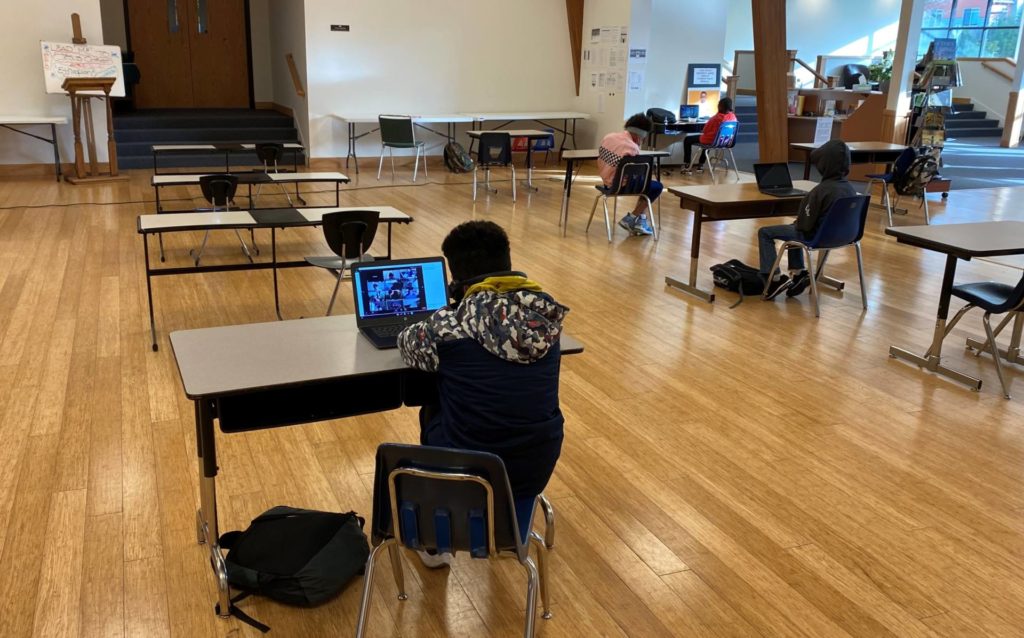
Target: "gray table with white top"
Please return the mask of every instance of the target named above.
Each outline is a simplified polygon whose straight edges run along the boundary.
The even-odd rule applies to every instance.
[[[228,617],[230,592],[220,539],[217,509],[216,482],[218,471],[214,419],[224,434],[309,423],[421,405],[437,392],[433,375],[406,367],[397,349],[378,350],[358,332],[353,315],[175,331],[169,337],[185,392],[195,405],[197,451],[199,462],[200,505],[196,515],[197,542],[207,545],[218,592],[218,614]],[[563,333],[560,339],[561,354],[582,353],[583,344]]]

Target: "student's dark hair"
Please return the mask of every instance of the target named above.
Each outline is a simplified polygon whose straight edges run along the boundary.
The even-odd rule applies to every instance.
[[[718,107],[718,112],[723,114],[733,112],[733,101],[730,97],[725,97],[719,100]]]
[[[626,122],[624,128],[637,128],[649,132],[652,130],[652,121],[645,113],[636,113],[629,118]]]
[[[510,243],[506,232],[494,222],[477,220],[465,222],[452,229],[442,243],[442,251],[447,260],[453,278],[457,280],[465,280],[491,273],[511,270]]]

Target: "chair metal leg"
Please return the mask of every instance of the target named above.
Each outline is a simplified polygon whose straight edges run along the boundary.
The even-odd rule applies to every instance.
[[[259,249],[255,239],[254,229],[250,227],[249,231],[251,243],[251,247],[255,255],[260,255],[260,249]],[[291,201],[289,197],[289,203],[291,206]]]
[[[612,242],[612,230],[609,218],[609,213],[607,205],[607,198],[604,198],[602,203],[603,205],[604,218],[606,226],[606,231],[609,244]],[[617,204],[617,197],[615,201]]]
[[[588,233],[594,216],[596,212],[596,208],[598,203],[602,199],[603,195],[598,195],[595,199],[593,204],[587,224],[585,232]]]
[[[728,151],[733,170],[736,177],[736,181],[738,182],[740,181],[740,177],[738,172],[738,168],[735,160],[732,148],[729,148]]]
[[[952,320],[947,323],[943,333],[943,341],[966,313],[971,309],[975,307],[974,304],[968,303],[959,310],[954,316]],[[931,345],[925,353],[923,358],[927,359],[932,355],[932,349]]]
[[[373,549],[368,557],[364,571],[364,579],[362,595],[359,612],[355,637],[361,638],[365,635],[365,631],[372,599],[372,588],[374,572],[378,555],[386,546],[394,545],[394,540],[390,539],[385,541]]]
[[[210,231],[208,230],[204,233],[204,237],[198,250],[194,249],[189,252],[193,257],[194,261],[194,265],[198,267],[203,253],[209,237]]]
[[[820,317],[819,299],[818,295],[817,282],[815,277],[810,277],[811,296],[813,300],[815,313],[816,318]],[[805,245],[800,245],[803,250],[807,266],[809,272],[815,272],[813,266],[813,254]]]
[[[517,187],[516,170],[514,165],[510,165],[512,176],[512,201],[516,203],[517,197]]]
[[[996,339],[1011,319],[1017,319],[1017,312],[1009,312],[1006,315],[993,332],[993,335]],[[989,342],[987,338],[975,351],[975,356],[979,357],[985,350],[989,348]],[[971,343],[972,339],[968,339],[968,348],[972,347]],[[1015,324],[1015,331],[1018,326],[1019,322]]]
[[[645,194],[640,196],[646,201],[647,205],[647,212],[652,229],[654,239],[657,241],[659,237],[659,232],[657,223],[655,223],[653,205],[649,198]]]
[[[854,245],[856,253],[860,286],[862,301],[862,306],[864,310],[868,310],[868,306],[866,298],[866,292],[862,256],[862,251],[860,242],[856,242]]]
[[[422,148],[422,154],[424,166],[424,176],[429,179],[428,164],[425,146],[425,144]]]
[[[706,154],[706,158],[705,162],[712,180],[712,184],[717,184],[717,180],[714,169],[715,159],[713,153],[708,149],[705,154]]]
[[[235,233],[241,245],[243,253],[248,259],[252,264],[254,260],[252,256],[246,243],[242,238],[239,230],[235,229]]]
[[[388,147],[390,161],[391,165],[392,179],[394,180],[396,176],[393,149],[392,147]]]
[[[398,600],[406,600],[408,597],[405,591],[404,584],[404,574],[402,564],[402,559],[400,547],[396,541],[389,545],[389,554],[391,561],[393,574],[398,591]]]
[[[344,268],[343,267],[337,274],[336,283],[330,300],[326,311],[325,316],[330,316],[334,305],[335,301],[343,276],[344,272]]]
[[[765,283],[765,289],[762,295],[762,299],[767,300],[769,284],[773,279],[776,272],[780,270],[781,261],[786,251],[786,247],[787,243],[784,242],[782,248],[777,251],[777,255],[771,270],[767,274],[767,279]]]
[[[477,180],[477,169],[474,165],[473,174],[473,190],[472,188],[473,196],[473,201],[477,201],[477,187],[478,189]]]
[[[385,148],[382,144],[380,158],[379,162],[377,178],[379,182],[381,176],[384,156]]]
[[[551,618],[553,614],[550,609],[549,582],[548,584],[547,551],[543,538],[536,531],[530,531],[530,541],[537,546],[537,563],[539,574],[539,585],[543,611],[542,618],[546,620]]]
[[[527,557],[523,565],[527,572],[528,581],[527,596],[527,602],[525,615],[524,638],[533,638],[535,627],[535,617],[539,576],[537,567],[531,557]]]
[[[414,171],[412,181],[415,182],[418,174],[418,167],[420,156],[421,149],[418,145],[416,148],[416,153],[414,163]]]
[[[883,182],[884,197],[884,201],[888,218],[888,226],[891,227],[893,226],[892,209],[892,203],[889,189],[889,185],[887,182]]]
[[[991,325],[990,320],[991,312],[986,312],[983,317],[983,322],[988,340],[990,345],[990,351],[993,356],[998,377],[1000,382],[1004,397],[1007,399],[1011,399],[1003,373],[1001,359]]]
[[[922,195],[922,199],[926,224],[926,225],[930,225],[930,219],[929,206],[927,198],[927,193],[923,191]]]
[[[554,547],[555,533],[555,513],[552,505],[544,494],[538,495],[538,501],[541,507],[545,520],[545,532],[544,539],[546,548],[551,549]]]

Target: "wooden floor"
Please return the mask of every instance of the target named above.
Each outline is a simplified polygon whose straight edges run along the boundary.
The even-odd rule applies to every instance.
[[[343,193],[343,204],[391,204],[416,216],[414,225],[395,228],[396,257],[437,254],[445,231],[466,218],[491,219],[507,228],[513,243],[513,261],[572,309],[565,327],[586,344],[586,354],[563,360],[564,452],[548,490],[560,525],[551,568],[554,619],[537,622],[542,636],[1024,636],[1024,375],[1009,368],[1017,400],[1002,400],[990,358],[975,359],[961,347],[966,334],[980,332],[980,315],[969,316],[947,343],[948,364],[985,378],[980,394],[887,357],[890,343],[923,350],[931,334],[943,258],[886,238],[879,211],[873,208],[864,245],[870,310],[861,311],[853,255],[834,254],[830,273],[849,282],[845,293],[824,293],[821,319],[814,318],[808,297],[771,303],[749,300],[733,310],[728,293],[712,306],[665,288],[664,276],[687,272],[690,215],[666,194],[662,241],[582,232],[593,189],[579,179],[567,238],[557,232],[561,182],[539,178],[540,190],[511,203],[506,181],[498,194],[472,203],[467,176],[450,176],[438,165],[427,180],[376,181],[370,168]],[[259,636],[251,627],[213,616],[215,593],[207,559],[193,538],[197,483],[192,407],[183,394],[166,336],[170,330],[273,320],[271,278],[266,271],[163,278],[154,283],[162,351],[149,351],[141,239],[135,234],[135,215],[153,208],[147,171],[120,185],[75,187],[38,179],[0,182],[0,633],[4,636]],[[222,529],[237,528],[275,504],[369,513],[374,449],[381,441],[418,441],[416,412],[408,409],[356,419],[220,437]],[[460,555],[450,572],[407,562],[408,601],[398,602],[385,560],[375,596],[371,626],[373,636],[515,636],[521,633],[526,578],[515,561],[474,561]],[[243,603],[250,614],[274,627],[271,636],[349,636],[354,630],[360,589],[357,581],[337,600],[316,609],[294,609],[262,600]],[[935,223],[997,218],[1021,218],[1023,188],[955,192],[932,206]],[[756,264],[755,221],[706,226],[701,280],[709,285],[708,265],[734,257]],[[296,269],[282,273],[284,313],[293,318],[323,313],[334,281],[323,271]],[[317,229],[292,229],[280,239],[286,257],[326,252]],[[962,263],[959,277],[1016,280],[1020,272],[981,262]],[[240,259],[233,233],[212,237],[207,263]],[[176,235],[166,241],[171,263],[184,264],[198,236]],[[350,294],[342,292],[336,313],[351,312]],[[898,224],[921,223],[915,206]],[[322,204],[333,200],[333,192],[309,196]],[[180,189],[167,198],[199,194]]]

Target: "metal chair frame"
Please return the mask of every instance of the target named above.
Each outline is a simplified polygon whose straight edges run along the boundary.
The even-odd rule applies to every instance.
[[[415,131],[415,124],[411,116],[397,115],[379,115],[378,119],[381,132],[381,151],[377,179],[380,180],[383,164],[385,148],[390,156],[392,178],[395,179],[395,169],[393,148],[414,148],[416,153],[414,163],[414,169],[412,181],[416,182],[418,174],[418,164],[422,153],[425,177],[429,178],[425,148],[425,142],[416,140]],[[384,140],[384,120],[399,122],[408,122],[411,142],[389,142]]]
[[[404,586],[404,571],[402,567],[399,514],[396,485],[396,477],[404,475],[435,480],[477,483],[484,491],[486,496],[488,559],[515,557],[527,572],[527,600],[524,629],[524,638],[534,637],[537,594],[539,588],[542,602],[544,619],[551,619],[547,567],[547,550],[554,545],[554,513],[549,501],[541,494],[537,499],[544,512],[547,528],[544,538],[532,529],[523,549],[517,521],[512,517],[516,526],[515,535],[520,547],[516,552],[509,551],[499,552],[496,546],[494,524],[494,491],[490,482],[480,476],[457,472],[443,472],[410,467],[395,468],[388,476],[392,529],[392,534],[373,548],[367,560],[356,632],[356,638],[362,638],[365,634],[372,596],[373,578],[379,554],[386,548],[389,552],[393,575],[398,591],[398,599],[402,601],[409,599]],[[536,545],[538,560],[536,564],[529,555],[529,544]]]
[[[1000,359],[1005,357],[1010,362],[1022,363],[1020,346],[1022,335],[1024,331],[1024,299],[1019,304],[1005,313],[1006,315],[994,331],[990,321],[992,313],[985,311],[982,321],[986,334],[985,342],[979,342],[971,339],[967,339],[967,348],[975,351],[975,356],[978,357],[987,350],[993,357],[999,381],[1005,398],[1010,400],[1011,396],[1004,375]],[[1000,351],[996,339],[1012,318],[1014,325],[1009,346],[1005,352]],[[968,303],[959,310],[945,328],[943,339],[950,333],[953,328],[966,313],[977,305],[973,303]],[[925,355],[925,357],[931,356],[931,347]]]
[[[270,162],[267,158],[268,154],[273,156],[272,164],[274,168],[272,172],[276,174],[280,172],[278,164],[278,159],[283,153],[283,145],[278,143],[262,143],[255,145],[255,150],[263,165],[264,174],[268,175],[271,173],[270,166]],[[278,185],[288,202],[289,207],[293,207],[294,205],[289,193],[284,184],[279,183]],[[261,192],[263,184],[261,182],[257,187],[252,202],[252,207],[255,208]],[[276,150],[272,153],[266,153],[271,148]]]
[[[482,167],[485,171],[485,181],[484,188],[490,193],[498,193],[497,189],[490,186],[490,172],[492,167],[506,167],[510,168],[512,176],[511,182],[512,196],[512,201],[517,202],[517,184],[515,164],[512,161],[511,138],[508,134],[500,131],[489,131],[484,133],[480,137],[477,151],[478,156],[473,169],[473,201],[477,201],[478,187],[478,169]],[[508,136],[507,162],[497,163],[488,163],[483,161],[484,137],[490,133]]]
[[[194,266],[198,267],[210,235],[211,230],[206,230],[202,241],[198,249],[193,249],[188,252],[193,258]],[[231,210],[230,203],[233,193],[232,194],[226,195],[223,204],[223,209],[219,208],[215,197],[211,192],[211,197],[207,198],[213,208],[200,212],[214,212],[227,211]],[[239,229],[234,229],[234,232],[240,243],[243,253],[250,263],[255,262],[248,246],[242,237]],[[253,244],[254,251],[258,256],[259,250],[255,244],[254,232],[250,228],[250,233]],[[211,176],[202,176],[199,183],[202,185],[203,179]],[[233,176],[227,175],[222,176],[216,176],[228,178]],[[237,180],[234,185],[237,187]]]
[[[659,231],[661,220],[661,213],[660,206],[662,198],[658,197],[657,218],[655,223],[654,205],[644,192],[638,193],[622,193],[623,185],[625,181],[623,177],[624,167],[628,165],[645,165],[644,184],[644,191],[651,180],[652,163],[649,158],[639,161],[636,156],[622,158],[617,168],[615,177],[617,186],[616,190],[611,193],[601,191],[594,200],[585,232],[588,233],[596,212],[596,207],[599,201],[602,202],[608,242],[612,242],[614,230],[610,220],[607,202],[609,198],[613,199],[612,217],[617,219],[617,202],[619,197],[640,197],[646,201],[655,241],[659,239]],[[567,219],[562,233],[567,232]]]

